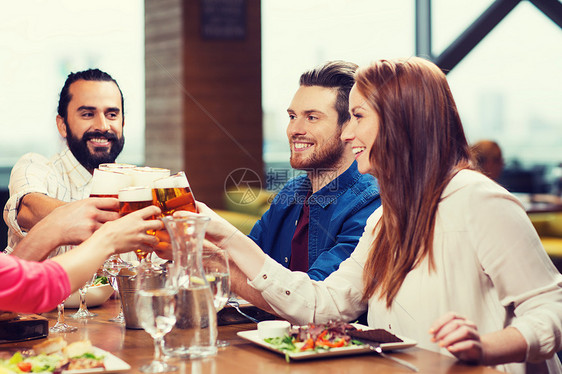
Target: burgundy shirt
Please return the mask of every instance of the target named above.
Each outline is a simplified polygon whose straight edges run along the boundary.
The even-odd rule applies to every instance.
[[[289,268],[292,271],[298,271],[307,272],[309,268],[308,259],[308,241],[309,213],[310,210],[308,200],[312,193],[310,190],[307,195],[291,243],[291,258]]]

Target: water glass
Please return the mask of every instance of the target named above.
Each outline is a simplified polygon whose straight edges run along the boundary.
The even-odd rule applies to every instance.
[[[222,249],[217,248],[212,250],[208,249],[203,249],[202,258],[203,269],[207,280],[211,288],[215,308],[218,313],[227,303],[230,296],[230,275],[228,259],[228,253]],[[227,341],[221,340],[217,340],[216,345],[219,349],[230,345]]]
[[[176,296],[177,290],[169,280],[165,273],[145,264],[138,267],[137,279],[136,304],[138,320],[143,329],[152,336],[154,343],[154,356],[152,362],[142,366],[140,370],[145,373],[158,373],[174,371],[178,368],[170,365],[162,360],[162,344],[164,336],[170,331],[176,322],[175,307],[176,309]]]

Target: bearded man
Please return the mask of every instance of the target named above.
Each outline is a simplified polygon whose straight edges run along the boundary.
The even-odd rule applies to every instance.
[[[292,270],[307,272],[311,279],[322,280],[338,268],[340,263],[350,256],[363,232],[366,220],[380,204],[378,185],[372,176],[360,174],[348,143],[343,142],[340,138],[343,128],[350,119],[348,104],[349,93],[354,83],[354,75],[357,65],[340,61],[333,61],[301,74],[300,85],[288,109],[289,121],[287,133],[291,151],[290,164],[294,169],[305,170],[306,174],[290,180],[274,199],[270,208],[254,226],[249,236],[272,258]]]
[[[44,256],[31,252],[13,251],[16,245],[33,226],[58,206],[77,200],[84,200],[76,205],[75,216],[84,229],[78,230],[69,230],[66,242],[78,244],[84,240],[104,222],[118,218],[118,199],[86,199],[89,195],[93,170],[103,163],[113,162],[123,149],[124,102],[122,93],[116,81],[108,74],[96,68],[69,74],[60,94],[56,120],[57,128],[61,136],[66,139],[67,147],[50,159],[36,153],[29,153],[21,157],[12,169],[9,185],[10,197],[4,208],[4,219],[8,227],[8,246],[4,251],[29,260],[42,260]],[[68,249],[61,247],[49,255],[50,257]]]

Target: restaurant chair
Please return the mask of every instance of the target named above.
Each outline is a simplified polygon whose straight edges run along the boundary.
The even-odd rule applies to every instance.
[[[562,212],[555,213],[530,213],[529,216],[541,240],[543,247],[557,268],[562,272]]]
[[[274,192],[261,189],[238,190],[230,189],[225,192],[224,199],[224,203],[225,209],[221,210],[215,210],[215,212],[225,219],[246,235],[249,234],[256,221],[268,210],[272,200],[275,196]]]

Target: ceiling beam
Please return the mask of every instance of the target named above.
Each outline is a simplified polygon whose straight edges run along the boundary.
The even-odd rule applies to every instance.
[[[432,30],[431,17],[432,13],[431,6],[431,0],[415,0],[415,41],[416,55],[418,56],[427,58],[433,61],[434,57],[432,51]]]
[[[512,11],[521,0],[496,0],[474,22],[434,60],[434,61],[446,74],[456,66],[483,38]]]
[[[562,3],[558,0],[528,0],[549,18],[561,28],[562,28]]]

